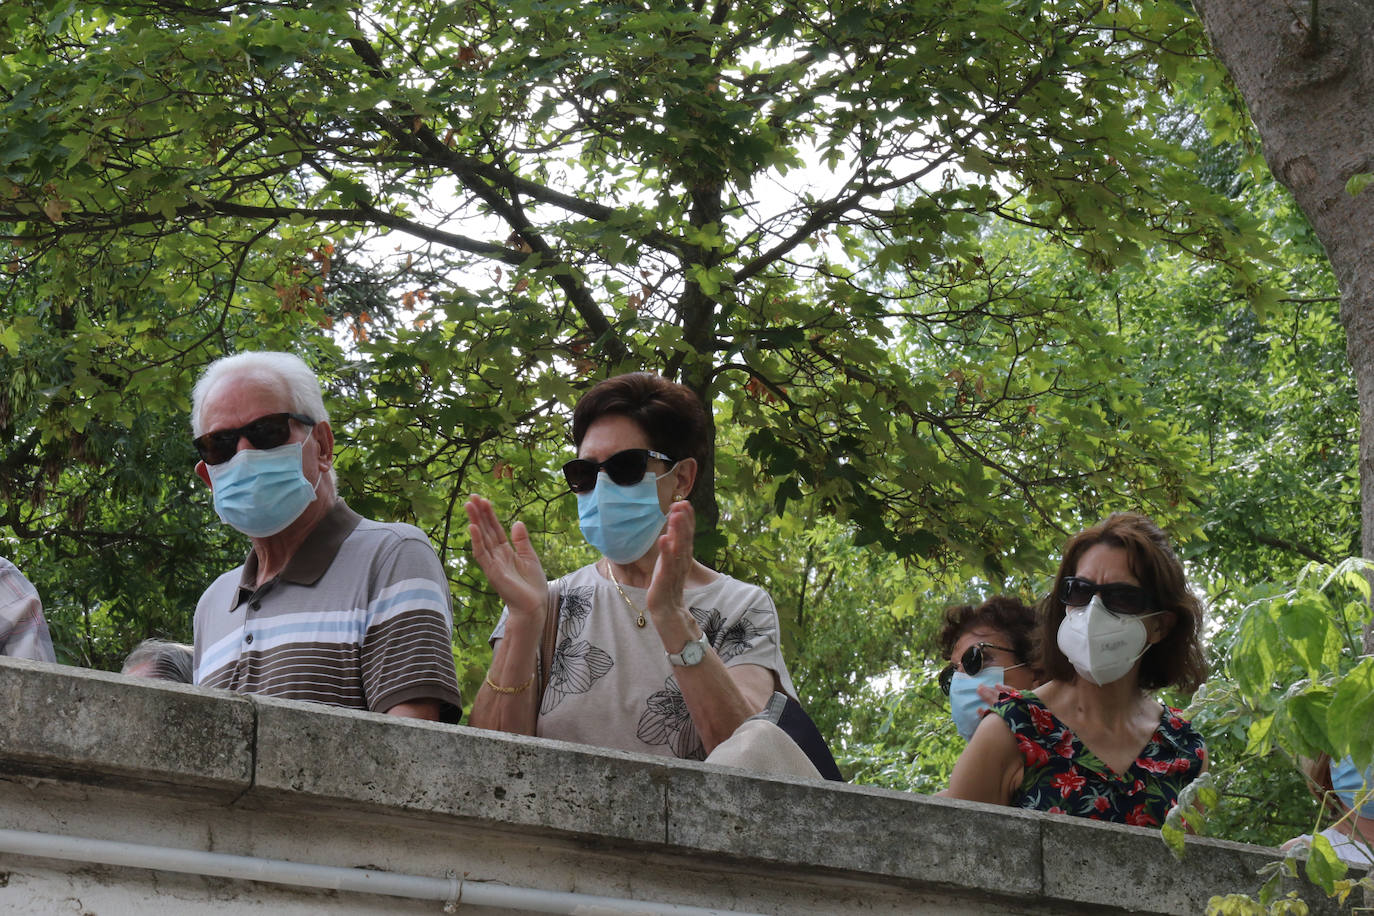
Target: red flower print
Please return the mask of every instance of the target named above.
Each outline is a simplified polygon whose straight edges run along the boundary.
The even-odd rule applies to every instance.
[[[1193,765],[1192,761],[1185,757],[1180,757],[1172,761],[1170,765],[1170,772],[1175,773],[1183,773],[1188,771]]]
[[[1109,800],[1104,796],[1098,796],[1093,801],[1093,807],[1099,812],[1106,812],[1110,806]]]
[[[1070,758],[1074,756],[1073,743],[1073,735],[1066,729],[1062,735],[1059,741],[1054,748],[1055,753],[1064,758]]]
[[[1072,766],[1068,771],[1056,775],[1052,781],[1052,785],[1061,790],[1061,797],[1067,798],[1071,793],[1079,790],[1086,784],[1086,779],[1077,772]]]
[[[1170,727],[1176,730],[1180,730],[1184,727],[1185,723],[1177,714],[1170,714],[1169,719],[1168,719]]]
[[[1058,814],[1067,814],[1068,812],[1058,806],[1054,806],[1047,810],[1047,813]]]
[[[1150,772],[1157,774],[1166,774],[1172,771],[1172,761],[1158,760],[1141,757],[1137,759],[1137,764],[1142,768]]]
[[[1146,786],[1142,780],[1137,779],[1131,789],[1129,794],[1137,794],[1146,790]]]
[[[1033,768],[1045,766],[1050,759],[1045,749],[1031,741],[1024,736],[1017,734],[1016,739],[1026,765]]]
[[[1157,826],[1157,822],[1152,816],[1145,812],[1143,802],[1132,811],[1126,815],[1126,822],[1131,825],[1148,827]]]
[[[1048,734],[1054,731],[1054,724],[1052,715],[1047,709],[1037,706],[1030,706],[1029,710],[1036,729],[1040,734]]]

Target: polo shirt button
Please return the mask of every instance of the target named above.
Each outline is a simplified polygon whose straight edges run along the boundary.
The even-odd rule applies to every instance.
[[[251,644],[253,641],[253,636],[251,633],[246,635],[245,640],[246,643]]]

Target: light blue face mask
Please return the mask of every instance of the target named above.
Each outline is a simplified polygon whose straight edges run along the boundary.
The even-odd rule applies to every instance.
[[[985,685],[991,687],[1004,683],[1006,668],[999,666],[984,666],[975,676],[956,670],[952,676],[949,694],[952,718],[961,737],[966,741],[970,740],[981,719],[980,711],[988,709],[988,705],[978,694],[978,688]]]
[[[1374,819],[1374,788],[1374,764],[1363,773],[1356,768],[1351,757],[1347,757],[1338,762],[1333,760],[1330,766],[1330,772],[1333,788],[1337,795],[1347,807],[1355,811],[1362,818]],[[1360,796],[1364,797],[1363,805],[1356,806],[1356,802]]]
[[[649,551],[662,531],[667,517],[660,507],[657,484],[659,476],[647,472],[638,483],[622,486],[613,483],[605,471],[597,474],[597,483],[590,492],[577,494],[580,526],[587,542],[613,563],[624,565],[639,559]]]
[[[221,520],[250,537],[261,538],[279,533],[296,520],[316,497],[318,481],[313,487],[302,472],[303,442],[294,442],[271,449],[243,449],[227,462],[206,466],[212,488],[214,506]]]

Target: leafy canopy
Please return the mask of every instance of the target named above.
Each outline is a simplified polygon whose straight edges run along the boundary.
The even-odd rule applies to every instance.
[[[1154,245],[1200,265],[1226,264],[1224,283],[1245,297],[1263,296],[1246,217],[1192,174],[1186,153],[1154,131],[1169,81],[1200,66],[1199,31],[1175,2],[1038,2],[671,4],[540,2],[400,5],[120,2],[75,5],[30,1],[5,5],[10,44],[0,74],[0,217],[15,277],[42,265],[27,302],[86,308],[93,320],[60,335],[78,353],[127,346],[131,365],[179,402],[186,388],[167,379],[222,349],[300,339],[313,324],[351,331],[366,364],[358,408],[373,455],[368,490],[433,525],[473,483],[472,464],[501,462],[530,489],[531,457],[559,443],[567,405],[589,381],[618,370],[651,366],[731,404],[777,508],[807,493],[855,524],[860,542],[999,575],[1042,562],[1048,542],[1119,493],[1167,517],[1191,486],[1168,458],[1169,434],[1129,397],[1100,394],[1120,354],[1077,314],[1071,291],[1037,299],[1022,292],[1019,271],[985,257],[982,240],[999,225],[1035,226],[1101,271],[1138,263]],[[73,371],[54,396],[78,414],[117,394],[117,377],[88,383]],[[709,467],[695,498],[707,556],[725,544]],[[365,297],[340,280],[340,266],[372,275],[389,295]],[[40,319],[6,314],[0,342],[49,329]],[[64,436],[79,417],[45,417],[49,436]],[[813,157],[829,169],[815,182],[798,168]]]

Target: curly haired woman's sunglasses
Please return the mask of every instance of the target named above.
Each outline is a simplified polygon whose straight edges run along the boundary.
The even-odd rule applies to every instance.
[[[982,670],[986,661],[984,650],[991,649],[1008,652],[1016,657],[1015,650],[986,643],[980,642],[969,647],[962,655],[957,670],[954,663],[949,663],[943,668],[938,676],[938,684],[943,693],[948,696],[951,688],[953,676],[958,669],[970,676],[975,676]]]
[[[647,449],[628,449],[615,453],[600,463],[580,458],[571,460],[563,465],[562,470],[570,490],[574,493],[588,493],[594,489],[600,471],[604,470],[612,482],[620,486],[628,486],[641,482],[646,472],[649,458],[654,458],[672,465],[675,460],[663,453]]]
[[[1134,615],[1156,610],[1150,593],[1143,587],[1122,583],[1099,584],[1087,579],[1076,577],[1066,577],[1061,583],[1059,599],[1067,607],[1081,607],[1089,604],[1094,594],[1100,595],[1103,604],[1107,609],[1116,613]]]

